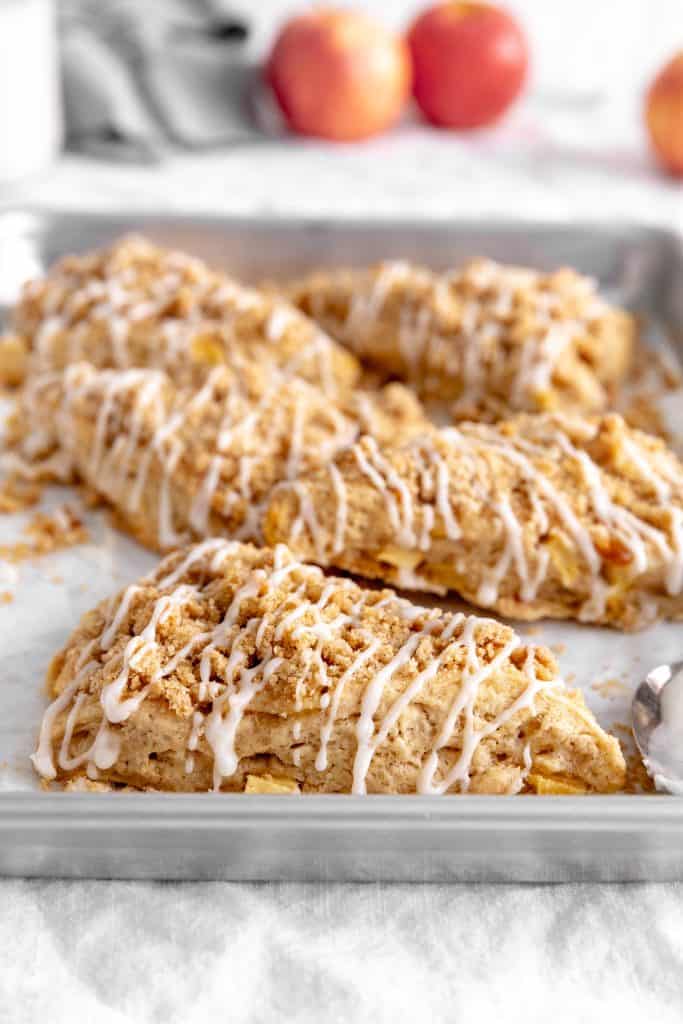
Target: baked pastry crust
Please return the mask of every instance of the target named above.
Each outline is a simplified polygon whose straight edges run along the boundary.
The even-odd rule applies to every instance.
[[[599,727],[578,693],[563,688],[552,653],[541,647],[524,645],[511,628],[487,619],[416,607],[389,591],[366,590],[348,580],[325,577],[319,568],[299,563],[284,546],[269,550],[214,538],[170,555],[154,572],[86,615],[64,648],[54,659],[47,677],[52,702],[44,717],[33,763],[41,777],[66,783],[86,770],[89,777],[107,783],[181,791],[432,793],[517,793],[556,785],[560,792],[614,791],[624,784],[624,763],[618,742]]]
[[[35,377],[24,388],[9,428],[15,474],[46,479],[82,480],[110,502],[119,514],[120,524],[148,546],[165,551],[192,538],[218,535],[260,540],[262,510],[272,487],[328,462],[342,448],[355,441],[362,431],[372,429],[381,444],[422,433],[427,423],[418,402],[400,385],[390,385],[375,393],[357,392],[348,399],[345,412],[307,381],[267,366],[245,365],[239,374],[222,365],[213,368],[201,390],[192,391],[176,387],[166,372],[152,369],[96,370],[88,363],[70,365],[65,371]]]
[[[548,274],[480,259],[456,271],[441,274],[402,261],[385,262],[369,268],[321,271],[283,288],[288,298],[363,360],[391,376],[411,383],[422,397],[449,401],[454,419],[494,420],[518,411],[565,411],[600,412],[609,407],[610,392],[625,374],[631,361],[635,330],[632,316],[609,305],[597,295],[593,281],[567,268]]]
[[[9,331],[0,344],[0,377],[7,383],[19,383],[25,375],[57,370],[84,360],[97,367],[122,369],[149,367],[163,369],[178,387],[201,387],[213,366],[226,365],[237,371],[252,361],[288,370],[318,385],[329,396],[346,395],[358,379],[360,367],[354,356],[327,337],[315,323],[280,298],[248,288],[185,253],[158,247],[142,237],[128,236],[101,250],[60,260],[44,278],[27,283],[13,312]]]
[[[548,414],[521,417],[492,426],[473,423],[431,432],[397,449],[381,451],[372,439],[364,439],[292,487],[284,484],[273,496],[263,527],[267,543],[286,542],[298,556],[412,589],[440,592],[455,591],[471,602],[517,619],[572,618],[635,630],[661,617],[678,618],[683,614],[683,466],[662,441],[632,429],[616,414],[590,420]]]

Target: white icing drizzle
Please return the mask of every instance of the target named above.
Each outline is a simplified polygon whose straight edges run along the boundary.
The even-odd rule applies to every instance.
[[[297,477],[302,455],[304,416],[303,403],[297,403],[294,410],[294,414],[289,441],[289,452],[286,465],[286,478],[290,480]]]
[[[60,476],[68,477],[85,460],[84,474],[90,483],[133,516],[140,513],[153,465],[159,478],[156,490],[156,527],[160,547],[172,548],[187,540],[187,527],[201,538],[211,529],[211,509],[234,520],[229,524],[236,538],[260,540],[263,509],[269,497],[267,485],[254,495],[264,465],[268,485],[273,468],[268,458],[284,462],[274,468],[284,478],[294,479],[311,464],[325,464],[336,452],[355,440],[359,426],[331,404],[309,407],[308,386],[274,370],[262,395],[256,401],[245,395],[240,382],[220,367],[213,368],[202,388],[191,395],[169,389],[162,371],[146,369],[97,371],[86,364],[74,364],[61,374],[46,375],[28,389],[23,401],[29,417],[40,422],[42,396],[48,388],[60,387],[60,403],[55,415],[56,428],[33,430],[24,445],[24,451],[49,449],[57,438],[64,449],[59,454]],[[215,430],[216,448],[196,489],[189,512],[173,507],[178,467],[195,469],[186,456],[195,423],[199,432],[205,422]],[[93,415],[93,444],[86,456],[77,447],[80,438],[79,417]],[[52,454],[33,471],[40,474],[58,462]],[[315,523],[315,513],[306,515],[306,524]],[[224,491],[218,505],[214,500],[220,487]],[[80,403],[97,400],[97,408]],[[292,389],[303,388],[301,396]]]
[[[533,408],[534,395],[548,387],[563,352],[577,339],[587,335],[599,319],[609,315],[609,307],[596,296],[594,280],[576,275],[557,286],[551,278],[528,269],[483,260],[459,270],[438,275],[400,261],[386,262],[362,278],[355,277],[345,319],[336,324],[336,331],[343,340],[362,355],[374,332],[383,339],[382,315],[388,299],[398,287],[406,286],[397,310],[396,339],[408,380],[431,375],[461,377],[462,391],[456,406],[472,407],[489,393],[506,388],[512,407]],[[525,335],[523,344],[504,344],[522,294]],[[323,294],[315,293],[313,315],[325,321],[326,306]],[[576,308],[570,318],[559,319],[565,294]],[[492,347],[504,342],[502,352]]]
[[[449,474],[446,464],[435,448],[431,447],[429,451],[435,470],[435,481],[434,485],[435,495],[435,506],[441,518],[449,540],[456,540],[460,538],[461,531],[453,513],[449,490]]]
[[[328,704],[329,709],[326,717],[321,716],[320,744],[315,763],[316,771],[321,772],[326,770],[328,762],[327,753],[329,742],[346,685],[375,654],[380,645],[379,641],[366,634],[365,639],[367,646],[363,648],[350,665],[340,677],[332,693],[332,697]]]
[[[524,671],[528,681],[527,685],[518,697],[492,720],[478,730],[474,727],[474,708],[481,683],[492,675],[509,657],[520,641],[514,636],[489,663],[482,666],[478,657],[476,645],[471,642],[476,620],[468,619],[462,635],[467,637],[467,670],[462,681],[461,687],[446,717],[434,748],[424,760],[418,784],[418,792],[425,794],[442,794],[458,783],[461,792],[466,792],[469,787],[472,760],[480,742],[503,726],[519,711],[526,708],[534,709],[534,700],[539,691],[563,684],[558,680],[549,683],[538,679],[535,670],[535,647],[529,646],[525,660]],[[455,763],[437,783],[434,779],[439,761],[439,753],[448,744],[460,714],[464,715],[464,726],[461,741],[461,751]]]
[[[530,773],[533,766],[533,759],[530,742],[526,742],[523,751],[523,767],[520,772],[517,784],[515,786],[514,792],[519,793],[524,787],[527,778]]]
[[[433,328],[433,318],[431,310],[428,305],[422,305],[414,309],[407,306],[400,312],[398,336],[399,351],[408,369],[409,375],[414,377],[418,374],[423,361],[424,353],[430,337],[430,333]]]
[[[358,288],[354,290],[345,322],[343,326],[345,339],[346,337],[352,345],[357,336],[364,337],[367,331],[371,330],[380,314],[383,305],[393,285],[409,276],[411,272],[410,264],[402,261],[383,262],[368,289]]]
[[[345,481],[337,466],[332,462],[327,466],[335,496],[335,527],[332,545],[332,555],[340,553],[344,548],[348,519],[348,499]]]
[[[206,333],[217,339],[226,362],[238,371],[240,360],[255,346],[256,355],[271,359],[268,349],[274,349],[291,329],[291,343],[281,352],[291,360],[283,369],[288,375],[316,376],[325,394],[335,398],[338,390],[333,361],[334,342],[297,310],[281,302],[274,304],[264,295],[212,271],[200,261],[180,252],[159,250],[144,239],[129,237],[116,244],[113,248],[55,268],[45,280],[27,284],[23,295],[38,305],[41,317],[35,332],[33,366],[39,373],[82,360],[126,370],[137,363],[181,373],[197,363],[192,345]],[[151,326],[151,333],[135,335],[135,327],[142,322]],[[247,330],[241,333],[239,317],[247,316]],[[181,309],[176,308],[178,298],[182,299]],[[278,364],[281,353],[274,353]]]
[[[671,499],[672,489],[672,483],[682,484],[680,479],[675,481],[666,479],[652,468],[640,450],[637,444],[627,437],[623,437],[623,447],[628,459],[636,470],[641,480],[645,481],[653,490],[658,501],[664,504]]]
[[[447,428],[412,441],[401,450],[414,469],[417,497],[410,488],[411,476],[394,468],[390,454],[381,455],[375,439],[363,438],[349,449],[359,471],[382,498],[392,541],[400,548],[427,553],[442,536],[457,542],[463,533],[454,507],[458,492],[446,455],[450,448],[464,468],[469,466],[470,482],[479,501],[492,512],[501,547],[494,564],[481,570],[476,600],[485,607],[496,605],[504,581],[517,580],[519,600],[533,603],[544,585],[551,563],[551,548],[543,542],[555,520],[568,535],[584,565],[589,594],[578,613],[581,620],[590,621],[603,617],[611,588],[603,573],[603,557],[594,538],[593,527],[603,526],[626,549],[628,570],[632,577],[642,576],[655,567],[661,567],[667,593],[672,597],[683,591],[683,510],[676,505],[668,506],[668,529],[655,526],[611,497],[609,478],[582,448],[576,446],[562,428],[561,417],[549,418],[537,439],[506,435],[494,427]],[[346,550],[349,512],[348,482],[338,462],[328,466],[335,517],[332,534],[324,539],[306,485],[300,480],[294,488],[300,508],[289,532],[294,545],[306,526],[314,542],[317,559],[330,562]],[[536,460],[563,457],[575,465],[581,478],[580,492],[589,498],[588,518],[581,518],[564,492]],[[394,579],[400,587],[427,590],[442,589],[420,570],[418,565],[393,568]],[[517,480],[509,496],[494,479],[485,479],[483,473],[491,455],[514,467]],[[629,462],[636,471],[641,464],[648,468],[641,478],[648,487],[658,486],[662,495],[668,483],[651,469],[634,441],[630,439]],[[522,511],[512,505],[516,491],[522,493],[531,507],[535,529],[526,532]],[[596,427],[588,424],[583,439],[588,443],[595,435]]]
[[[426,682],[436,676],[444,659],[446,651],[428,665],[393,703],[376,730],[374,719],[388,681],[390,681],[396,670],[401,668],[410,660],[423,637],[439,625],[438,620],[434,620],[421,632],[411,637],[391,662],[376,674],[364,694],[357,730],[358,745],[353,770],[353,793],[364,793],[368,769],[377,747],[386,740],[390,730],[398,720],[402,712],[421,690]],[[455,615],[452,624],[458,625],[463,620],[463,615]]]
[[[327,769],[330,740],[348,682],[380,658],[362,693],[353,770],[353,792],[364,793],[373,756],[396,726],[402,714],[463,646],[466,662],[459,691],[425,761],[420,784],[423,792],[445,792],[456,784],[466,790],[472,758],[479,742],[522,708],[533,707],[534,694],[559,682],[541,682],[534,673],[534,650],[530,647],[524,670],[528,681],[523,693],[492,722],[475,733],[470,724],[480,685],[499,669],[521,642],[513,633],[490,662],[480,661],[476,633],[488,621],[460,615],[445,616],[414,606],[390,594],[378,599],[374,591],[358,591],[358,599],[344,613],[329,604],[346,590],[355,595],[356,587],[348,581],[326,581],[319,569],[296,562],[282,545],[275,549],[272,568],[251,568],[234,592],[222,618],[212,629],[199,633],[157,667],[149,683],[132,693],[128,690],[130,675],[143,660],[161,655],[159,627],[188,603],[202,598],[202,589],[227,559],[239,555],[239,544],[214,539],[195,546],[169,571],[165,566],[125,591],[110,610],[100,636],[84,647],[73,679],[45,712],[34,763],[41,776],[55,778],[51,741],[57,718],[65,716],[57,763],[63,771],[72,771],[84,763],[91,777],[115,764],[120,749],[117,727],[128,720],[147,697],[154,682],[168,676],[190,653],[199,663],[199,704],[212,703],[207,712],[196,706],[189,723],[184,771],[192,773],[202,739],[213,753],[213,788],[217,790],[239,769],[238,734],[247,708],[285,665],[284,648],[277,649],[287,635],[306,638],[306,657],[295,700],[292,758],[293,767],[300,765],[303,684],[310,670],[316,672],[320,739],[315,765],[319,773]],[[116,644],[120,665],[117,675],[103,686],[100,694],[101,722],[91,747],[75,757],[68,753],[88,692],[88,676],[101,666],[96,654],[104,654]],[[407,634],[389,658],[384,651],[386,642],[372,634],[366,614],[389,604],[408,627]],[[407,670],[422,642],[432,635],[442,649],[401,687],[379,722],[376,715],[394,678]],[[137,636],[121,630],[136,595],[150,583],[158,590],[147,623]],[[448,775],[435,784],[440,751],[448,744],[461,712],[466,716],[462,753]],[[330,675],[326,652],[340,642],[350,628],[355,650],[351,661],[335,681]],[[258,597],[269,611],[249,618],[248,603]],[[275,600],[276,590],[294,575],[289,593]],[[320,590],[317,600],[306,600],[306,590],[312,583]]]
[[[673,554],[667,572],[666,584],[669,595],[674,596],[681,593],[683,589],[683,510],[677,507],[670,507],[669,512]]]
[[[400,543],[409,546],[416,542],[413,526],[414,511],[412,498],[409,488],[387,459],[381,454],[375,438],[367,436],[364,440],[364,445],[355,445],[352,449],[360,470],[384,496],[390,522]],[[398,494],[397,502],[393,492]]]
[[[37,750],[31,755],[31,759],[37,772],[46,779],[53,779],[57,776],[53,760],[52,745],[52,736],[57,718],[70,704],[74,698],[82,680],[94,666],[94,662],[86,662],[76,674],[71,683],[67,685],[49,706],[45,712],[42,719]],[[73,732],[73,722],[71,726]]]
[[[142,591],[142,588],[136,585],[130,585],[123,593],[116,611],[101,635],[100,642],[100,648],[103,652],[109,650],[130,608],[131,603],[135,596]]]
[[[209,518],[212,498],[218,485],[223,460],[220,455],[215,455],[211,459],[205,476],[193,502],[190,514],[190,524],[199,536],[205,535],[208,529]]]
[[[179,444],[175,443],[170,454],[165,461],[159,493],[158,522],[158,538],[162,549],[168,549],[181,545],[186,538],[185,534],[175,528],[171,489],[171,478],[182,453],[182,449]]]
[[[366,792],[366,779],[373,752],[371,741],[375,729],[373,717],[378,707],[386,686],[394,674],[409,662],[422,638],[422,633],[411,635],[392,660],[374,675],[363,696],[360,715],[356,730],[357,748],[353,768],[353,781],[352,792],[361,794]]]
[[[295,481],[291,486],[298,499],[298,513],[291,529],[291,536],[294,541],[302,533],[303,529],[307,528],[315,547],[316,554],[322,559],[324,550],[324,532],[318,520],[313,502],[304,485],[299,481]]]
[[[266,323],[265,331],[267,339],[270,343],[275,343],[280,341],[290,326],[297,321],[299,316],[293,308],[283,303],[277,303],[273,308]]]

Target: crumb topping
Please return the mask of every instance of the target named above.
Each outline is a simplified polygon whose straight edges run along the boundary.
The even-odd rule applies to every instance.
[[[200,387],[213,366],[226,364],[237,370],[253,360],[280,367],[314,382],[330,397],[347,391],[358,375],[358,364],[304,315],[278,298],[246,287],[185,253],[160,248],[140,236],[129,236],[100,251],[62,259],[45,277],[27,283],[13,313],[12,330],[0,347],[0,367],[21,346],[31,354],[24,370],[30,374],[56,370],[85,359],[97,367],[125,369],[148,366],[164,369],[179,386]]]
[[[586,621],[614,621],[634,626],[645,624],[657,615],[657,593],[676,600],[683,589],[683,467],[662,442],[628,428],[616,414],[591,420],[537,414],[490,426],[481,424],[435,430],[395,450],[381,451],[373,439],[363,438],[327,467],[275,494],[266,518],[266,539],[289,541],[297,552],[315,560],[391,580],[404,587],[429,590],[456,589],[479,605],[501,608],[501,599],[513,599],[515,610],[531,608],[574,615]],[[639,607],[625,609],[622,602],[634,592]]]
[[[306,381],[255,364],[236,374],[224,366],[214,367],[202,388],[192,392],[176,388],[164,371],[145,369],[96,371],[90,364],[74,364],[61,373],[39,375],[25,386],[15,420],[14,471],[34,479],[42,469],[66,481],[78,476],[129,517],[144,517],[151,542],[162,549],[175,546],[191,535],[202,537],[217,531],[239,538],[260,540],[262,510],[270,492],[281,480],[293,480],[316,465],[324,464],[358,437],[361,417],[371,420],[380,437],[408,436],[426,427],[421,411],[397,385],[375,395],[360,393],[345,413]]]
[[[89,535],[79,511],[73,506],[66,504],[49,513],[37,512],[29,520],[23,531],[24,539],[9,545],[0,545],[0,559],[14,564],[70,547],[85,543],[89,540]]]
[[[45,715],[34,765],[45,779],[86,767],[90,778],[111,767],[119,756],[118,728],[138,713],[145,701],[163,699],[176,716],[191,722],[187,745],[189,762],[201,743],[209,746],[213,759],[213,783],[216,790],[237,770],[239,758],[236,742],[245,715],[260,712],[292,719],[292,740],[296,743],[302,715],[317,711],[320,732],[315,770],[325,772],[329,747],[338,721],[354,721],[353,791],[362,794],[374,754],[394,732],[404,713],[417,703],[435,722],[415,786],[421,792],[467,791],[478,745],[518,716],[532,713],[537,697],[563,691],[553,657],[546,649],[523,644],[511,629],[491,620],[418,607],[388,591],[368,591],[348,580],[325,577],[319,568],[298,562],[283,545],[271,551],[213,539],[171,555],[153,573],[89,614],[52,672],[55,699]],[[94,713],[97,727],[90,745],[73,756],[69,749],[81,717],[90,722]],[[459,750],[444,767],[441,752]],[[54,765],[54,738],[61,739]]]
[[[604,410],[609,398],[609,386],[622,378],[630,362],[635,323],[629,315],[608,305],[598,296],[594,281],[566,268],[547,274],[479,259],[457,270],[439,274],[403,261],[384,262],[366,270],[319,271],[287,289],[294,302],[363,359],[415,385],[423,396],[456,400],[452,412],[456,419],[500,418],[512,410],[537,411],[578,408],[588,412]]]

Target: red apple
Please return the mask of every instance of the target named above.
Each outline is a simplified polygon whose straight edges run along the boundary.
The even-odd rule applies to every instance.
[[[659,161],[668,172],[676,176],[683,177],[683,50],[674,56],[662,69],[651,84],[646,97],[646,121],[652,145]]]
[[[500,117],[518,96],[526,79],[529,61],[528,48],[525,36],[515,19],[503,9],[479,2],[444,2],[428,9],[419,16],[410,29],[408,39],[414,66],[414,95],[425,117],[436,125],[457,129],[472,129],[490,124]]]
[[[266,75],[290,128],[298,133],[336,140],[357,140],[382,132],[397,120],[410,93],[411,79],[410,56],[405,42],[398,36],[360,12],[332,9],[317,9],[287,21],[276,39],[266,66]]]

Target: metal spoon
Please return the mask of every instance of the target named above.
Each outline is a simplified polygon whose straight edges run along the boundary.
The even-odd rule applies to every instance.
[[[635,740],[649,774],[653,777],[657,788],[683,796],[683,719],[680,712],[683,708],[683,660],[670,665],[664,664],[652,669],[638,687],[632,701],[632,727]]]

